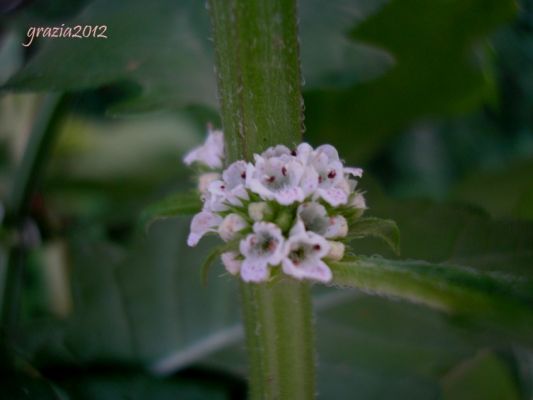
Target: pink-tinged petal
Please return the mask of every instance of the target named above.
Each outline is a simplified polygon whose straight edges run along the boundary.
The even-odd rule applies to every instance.
[[[274,193],[266,188],[265,187],[259,180],[253,178],[249,180],[248,179],[247,185],[248,189],[257,194],[263,199],[266,200],[272,200],[274,197]]]
[[[291,229],[289,233],[289,237],[292,238],[292,237],[301,236],[301,235],[306,233],[305,226],[302,220],[298,219],[295,224]]]
[[[336,238],[345,237],[348,232],[348,224],[346,220],[343,216],[339,215],[338,216],[330,217],[328,221],[328,225],[324,234],[324,237],[329,238]]]
[[[209,173],[205,173],[200,175],[198,181],[198,189],[200,193],[205,193],[208,189],[209,185],[213,182],[220,179],[220,174],[215,172],[211,172]]]
[[[268,148],[268,149],[264,151],[261,155],[261,157],[266,158],[278,157],[291,155],[291,151],[286,146],[282,145],[276,145],[276,146]]]
[[[313,232],[307,232],[308,240],[313,246],[313,251],[312,256],[314,257],[321,258],[325,256],[329,253],[331,247],[329,242],[325,238],[320,235],[316,234]]]
[[[357,177],[362,177],[363,175],[363,169],[359,168],[349,167],[345,167],[344,169],[344,173],[347,174]]]
[[[248,226],[248,223],[244,219],[244,218],[237,214],[232,213],[226,216],[221,223],[218,228],[218,232],[221,238],[226,242],[230,241],[235,237],[237,233]]]
[[[268,280],[269,276],[269,270],[267,264],[264,260],[246,258],[242,263],[240,273],[241,271],[241,278],[246,282],[253,282],[258,283],[263,282]]]
[[[199,159],[200,148],[196,148],[187,153],[183,159],[184,164],[188,166],[195,162]]]
[[[253,226],[253,233],[248,235],[247,237],[240,241],[240,251],[246,259],[260,259],[271,265],[278,265],[283,255],[284,247],[284,238],[279,227],[273,223],[265,222],[256,222]]]
[[[330,269],[321,259],[317,259],[307,261],[302,265],[303,275],[304,278],[321,282],[326,283],[332,280],[332,274]]]
[[[215,195],[221,196],[225,196],[227,192],[226,184],[221,180],[216,180],[211,182],[208,186],[208,191],[211,193]]]
[[[318,174],[312,167],[307,167],[305,170],[300,182],[300,187],[302,188],[305,198],[311,195],[315,192],[318,187]]]
[[[194,216],[191,222],[190,233],[187,240],[187,244],[191,247],[196,246],[199,241],[206,233],[210,232],[214,232],[216,227],[222,222],[222,218],[219,216],[207,211],[202,211]]]
[[[282,205],[289,205],[297,201],[300,202],[304,200],[305,198],[303,191],[300,187],[290,187],[292,188],[287,188],[274,193],[274,197],[277,202]]]
[[[223,179],[229,189],[232,189],[238,186],[245,184],[246,180],[248,165],[245,161],[240,160],[233,163],[229,166],[226,169],[223,173]]]
[[[288,275],[300,280],[307,279],[327,283],[332,279],[332,273],[328,266],[321,260],[317,258],[306,260],[304,262],[295,264],[290,259],[286,258],[282,263],[283,272]]]
[[[324,200],[331,205],[335,207],[342,204],[346,204],[348,200],[348,196],[346,192],[339,188],[335,187],[331,187],[327,189],[318,189],[316,193]]]
[[[237,206],[241,206],[242,204],[241,200],[245,200],[245,201],[249,200],[249,196],[248,193],[244,187],[245,186],[239,185],[231,190],[231,191],[228,195],[228,199],[229,203]]]
[[[226,252],[221,254],[221,258],[222,262],[226,269],[230,274],[234,275],[238,274],[241,269],[242,264],[242,260],[238,259],[239,254],[237,252],[229,251],[231,252]]]
[[[313,150],[312,146],[307,143],[302,143],[300,144],[299,144],[296,150],[296,155],[297,159],[301,161],[304,165],[306,165],[312,155],[314,150]]]
[[[339,161],[339,156],[337,150],[332,145],[326,144],[318,147],[315,151],[316,154],[325,154],[330,162],[333,161]]]
[[[203,237],[203,234],[199,235],[201,234],[191,233],[193,232],[189,233],[187,240],[187,245],[190,247],[194,247],[198,244],[199,240]]]
[[[216,131],[209,129],[208,136],[204,144],[194,149],[185,155],[183,160],[186,165],[190,165],[195,162],[204,164],[211,168],[222,168],[222,162],[224,155],[224,140],[222,131]]]

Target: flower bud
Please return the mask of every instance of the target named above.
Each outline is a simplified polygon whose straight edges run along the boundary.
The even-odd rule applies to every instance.
[[[234,275],[238,274],[241,268],[242,262],[242,260],[238,258],[239,254],[239,253],[232,251],[228,252],[225,252],[221,254],[221,258],[222,262],[226,269],[230,274]]]
[[[219,179],[220,179],[220,173],[211,172],[209,173],[205,173],[200,175],[198,179],[198,188],[199,192],[203,194],[204,193],[206,192],[208,188],[210,183]]]
[[[224,219],[218,228],[218,232],[220,236],[226,243],[235,237],[236,233],[243,229],[248,225],[244,218],[237,214],[228,214]]]
[[[367,208],[365,199],[364,198],[363,194],[359,193],[355,193],[350,200],[349,205],[357,210],[356,216],[358,217],[362,216],[364,212]]]
[[[248,212],[252,220],[257,222],[262,221],[267,221],[271,218],[273,213],[271,207],[265,202],[254,202],[249,204],[248,208]]]
[[[334,241],[327,241],[330,245],[330,250],[328,254],[326,256],[327,259],[335,261],[340,261],[344,256],[345,250],[345,246],[342,242]]]

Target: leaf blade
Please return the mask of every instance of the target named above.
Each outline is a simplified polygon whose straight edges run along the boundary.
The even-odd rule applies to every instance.
[[[373,257],[360,257],[352,261],[331,263],[330,266],[334,275],[333,284],[341,286],[353,287],[369,293],[395,297],[430,306],[459,316],[466,315],[487,322],[510,333],[525,337],[530,334],[533,320],[533,287],[530,281],[510,275],[497,275],[477,271],[473,269],[442,264],[437,264],[420,261],[396,261]],[[518,330],[513,333],[509,328]]]
[[[139,224],[147,230],[148,230],[152,223],[157,220],[167,218],[193,214],[199,212],[201,208],[201,202],[198,193],[192,191],[190,192],[180,192],[172,194],[149,206],[143,210],[139,218]]]
[[[396,255],[399,255],[400,251],[400,232],[398,226],[395,221],[374,217],[366,217],[364,218],[359,218],[351,224],[348,236],[350,238],[374,237],[382,240],[389,245]]]

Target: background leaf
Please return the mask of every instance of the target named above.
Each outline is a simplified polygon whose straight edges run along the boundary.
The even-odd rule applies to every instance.
[[[7,83],[7,87],[13,89],[78,91],[121,81],[128,81],[139,86],[138,95],[115,106],[115,111],[142,111],[183,107],[187,105],[205,105],[216,108],[216,93],[215,76],[212,69],[213,62],[212,47],[208,40],[208,16],[203,6],[194,0],[188,0],[177,2],[164,0],[151,4],[138,0],[125,3],[96,0],[85,5],[82,13],[70,20],[64,26],[85,25],[104,25],[108,26],[107,39],[89,38],[78,40],[67,39],[59,40],[43,40],[37,54]],[[31,24],[31,14],[19,21],[24,30]],[[53,27],[60,24],[48,21]]]
[[[146,227],[146,229],[154,222],[159,219],[163,219],[167,218],[194,214],[200,211],[202,205],[199,193],[195,191],[194,192],[184,193],[183,192],[170,195],[155,203],[146,208],[141,214],[140,219],[140,225]]]
[[[429,305],[459,315],[467,315],[473,319],[487,319],[491,322],[496,322],[497,328],[501,326],[509,333],[524,338],[530,337],[533,318],[532,306],[533,302],[533,287],[532,283],[510,275],[499,277],[449,265],[433,264],[418,261],[395,261],[378,258],[368,258],[360,257],[352,261],[330,263],[334,277],[332,283],[336,285],[354,287],[370,293],[401,298]]]
[[[346,146],[345,156],[360,162],[368,160],[393,135],[417,119],[438,115],[447,115],[472,109],[493,94],[491,79],[487,69],[487,59],[480,44],[483,37],[512,17],[515,11],[515,2],[492,0],[488,2],[481,0],[455,1],[441,0],[430,3],[420,0],[393,0],[363,22],[357,25],[352,33],[352,39],[379,47],[389,52],[394,61],[394,66],[378,79],[343,90],[309,91],[305,99],[307,114],[306,123],[310,137],[314,140],[327,137],[332,144],[342,147],[348,141],[356,141],[358,146]]]

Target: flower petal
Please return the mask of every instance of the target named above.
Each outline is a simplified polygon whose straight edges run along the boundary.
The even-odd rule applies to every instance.
[[[258,283],[263,282],[268,280],[269,276],[269,270],[267,264],[264,260],[246,258],[242,263],[240,273],[241,271],[241,278],[246,282],[253,282]]]
[[[363,169],[359,168],[349,167],[345,167],[344,169],[344,173],[347,174],[357,177],[362,177],[363,175]]]
[[[242,260],[238,259],[239,253],[231,251],[220,254],[222,262],[226,269],[230,274],[234,275],[238,274],[241,269],[242,264]]]
[[[342,204],[346,204],[348,200],[348,196],[346,192],[342,189],[337,187],[332,187],[325,189],[319,188],[315,194],[320,197],[332,206],[336,207]]]
[[[282,261],[282,266],[284,273],[300,280],[307,279],[327,283],[332,279],[332,273],[328,266],[321,260],[317,258],[306,260],[297,266],[289,259],[287,258]]]
[[[303,191],[300,187],[293,187],[289,188],[274,192],[274,198],[279,204],[284,205],[289,205],[297,201],[302,202],[305,197]]]
[[[237,214],[233,213],[226,216],[221,223],[218,228],[218,232],[221,238],[226,242],[230,241],[235,237],[237,233],[243,229],[248,226],[248,224],[243,217]]]
[[[184,156],[183,162],[187,165],[190,165],[195,162],[204,164],[211,168],[222,168],[223,162],[222,162],[224,155],[224,141],[223,132],[218,130],[211,130],[209,127],[207,139],[204,144],[192,150]]]
[[[223,179],[229,189],[232,189],[238,186],[245,185],[248,166],[249,164],[242,160],[240,160],[233,163],[226,168],[223,173]],[[254,166],[250,164],[252,168]]]
[[[187,241],[188,246],[192,247],[196,246],[199,241],[206,233],[210,232],[214,232],[216,227],[222,222],[222,218],[217,215],[207,211],[202,211],[194,216],[191,222],[190,231]]]

